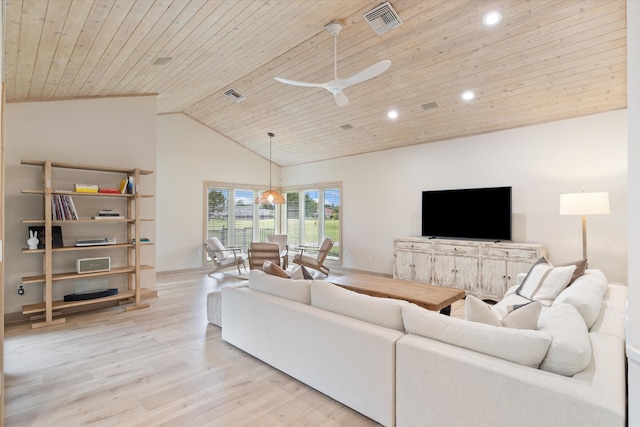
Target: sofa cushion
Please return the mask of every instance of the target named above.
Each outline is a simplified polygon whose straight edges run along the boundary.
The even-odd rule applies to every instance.
[[[552,305],[569,304],[575,307],[584,320],[587,330],[591,328],[599,316],[604,294],[606,290],[607,281],[604,275],[587,273],[576,280],[573,284],[562,291],[554,301]]]
[[[311,281],[305,280],[298,280],[286,279],[281,277],[270,275],[258,269],[251,269],[249,275],[249,288],[305,304],[310,304],[311,300],[310,291],[310,285]]]
[[[545,358],[540,365],[540,369],[566,376],[572,376],[585,368],[590,362],[592,355],[592,349],[588,331],[582,317],[574,306],[567,304],[558,304],[547,309],[540,315],[538,331],[549,332],[553,338],[551,345]]]
[[[407,333],[414,334],[458,346],[534,368],[538,368],[551,344],[552,337],[549,332],[523,329],[499,328],[484,324],[450,317],[421,308],[413,304],[408,304],[402,307],[403,320]]]
[[[592,333],[600,333],[614,336],[622,340],[626,339],[625,329],[627,289],[627,285],[607,284],[607,290],[604,295],[600,313],[597,319],[589,331]]]
[[[404,328],[401,307],[408,302],[392,299],[375,297],[354,292],[343,288],[323,280],[316,280],[311,283],[311,305],[336,313],[368,322],[374,324],[404,332]]]
[[[554,267],[543,257],[533,265],[520,287],[516,290],[516,294],[531,300],[539,301],[543,306],[550,306],[561,291],[567,287],[576,268],[576,265],[571,265],[560,267]]]
[[[520,305],[511,306],[503,318],[498,310],[494,310],[492,306],[473,296],[470,295],[465,298],[465,316],[466,320],[478,322],[500,327],[506,327],[518,329],[537,329],[538,320],[542,306],[538,301],[529,301]]]

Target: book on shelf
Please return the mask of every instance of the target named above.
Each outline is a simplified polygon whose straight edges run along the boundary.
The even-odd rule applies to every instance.
[[[75,192],[84,193],[98,193],[99,189],[98,185],[82,184],[74,184],[74,190]]]
[[[55,194],[51,196],[52,208],[52,220],[77,220],[79,219],[73,200],[70,195],[65,195]]]
[[[128,179],[122,179],[120,183],[119,190],[121,194],[126,194],[127,191]]]
[[[92,218],[92,219],[97,220],[117,220],[119,219],[122,220],[126,218],[123,216],[117,215],[119,216],[107,215],[109,216],[101,215],[97,215],[93,217]]]
[[[117,188],[99,188],[98,193],[109,194],[120,194],[120,190]]]
[[[97,217],[98,216],[120,216],[120,212],[116,210],[100,210],[96,212]]]

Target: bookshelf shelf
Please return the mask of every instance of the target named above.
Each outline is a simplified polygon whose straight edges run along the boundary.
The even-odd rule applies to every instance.
[[[140,185],[140,176],[148,175],[154,172],[148,170],[106,167],[38,160],[22,160],[21,164],[41,167],[43,188],[21,190],[24,195],[38,195],[43,198],[44,218],[33,218],[20,220],[24,224],[44,226],[44,248],[36,249],[23,248],[22,253],[38,254],[43,257],[43,266],[40,274],[22,276],[22,284],[38,284],[44,287],[43,302],[23,305],[23,314],[42,314],[45,320],[32,323],[32,328],[64,323],[64,317],[59,317],[62,309],[93,305],[99,307],[107,303],[127,304],[126,310],[130,310],[149,307],[141,302],[143,297],[154,296],[156,292],[141,288],[141,272],[148,270],[154,270],[153,266],[141,264],[141,248],[153,246],[153,242],[141,242],[140,223],[154,220],[150,218],[140,218],[140,199],[154,197],[150,194],[141,194],[138,189]],[[131,194],[113,193],[96,193],[69,191],[56,189],[52,181],[52,170],[57,168],[119,174],[126,185],[126,180],[134,183]],[[105,245],[52,247],[53,225],[86,224],[90,226],[126,226],[127,242]],[[127,289],[119,289],[116,295],[79,301],[61,301],[53,299],[53,284],[64,281],[81,279],[85,280],[115,275],[127,275]],[[127,250],[126,265],[111,268],[107,271],[92,272],[80,274],[73,272],[53,273],[54,255],[73,252],[81,253],[86,252],[89,256],[98,250],[102,251]],[[69,219],[78,217],[75,211],[75,202],[66,196],[85,197],[117,198],[126,202],[126,218],[91,219],[87,218]],[[56,217],[65,219],[54,219],[54,212]],[[60,215],[61,209],[65,214]]]

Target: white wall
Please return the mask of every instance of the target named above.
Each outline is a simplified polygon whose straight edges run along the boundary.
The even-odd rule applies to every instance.
[[[629,254],[628,301],[629,309],[627,326],[628,384],[629,406],[628,426],[640,426],[640,264],[637,260],[640,256],[640,123],[637,119],[640,115],[640,1],[627,1],[627,97],[629,117],[635,117],[635,120],[629,121],[628,128],[629,209],[629,228],[628,232],[629,240]]]
[[[255,185],[269,185],[269,161],[188,117],[182,114],[158,115],[157,165],[158,169],[158,203],[157,268],[158,272],[190,269],[202,267],[202,248],[204,232],[204,182],[209,181]],[[274,165],[272,169],[272,182],[279,182],[279,168]],[[264,133],[264,143],[268,145],[267,129]]]
[[[623,110],[552,123],[451,140],[284,168],[281,172],[284,186],[295,186],[313,182],[342,181],[343,203],[341,208],[343,233],[343,266],[354,269],[391,274],[393,258],[392,243],[394,237],[417,236],[421,231],[421,194],[422,190],[499,186],[513,186],[513,240],[517,242],[545,243],[552,262],[564,262],[582,258],[581,217],[558,215],[560,193],[587,191],[608,191],[610,196],[611,215],[591,216],[587,218],[589,266],[602,269],[611,281],[626,283],[627,273],[627,112]],[[463,212],[460,221],[474,212]]]
[[[22,189],[42,189],[42,168],[20,165],[22,159],[42,160],[126,168],[156,169],[156,96],[142,96],[70,101],[11,103],[6,105],[5,150],[6,170],[6,214],[5,313],[20,312],[23,304],[42,302],[43,286],[39,284],[26,285],[26,295],[17,295],[17,287],[24,275],[41,274],[42,254],[22,254],[21,249],[26,247],[28,225],[20,223],[23,218],[43,218],[42,197],[20,194]],[[53,176],[54,189],[71,189],[74,182],[114,186],[119,183],[120,175],[71,171],[56,169]],[[76,238],[105,237],[107,233],[122,236],[125,231],[122,225],[110,225],[98,228],[88,224],[66,224],[61,227],[65,244],[70,246]],[[75,270],[75,259],[80,257],[78,252],[56,254],[53,272]],[[54,299],[61,299],[64,294],[73,293],[78,282],[58,282],[54,288]],[[98,198],[91,200],[73,198],[79,210],[85,208],[84,217],[92,215],[101,205],[94,205],[87,211],[92,202],[98,203]],[[155,194],[156,173],[141,178],[140,188],[142,193]],[[89,256],[82,252],[82,257],[95,256],[110,256],[122,263],[126,255],[121,248],[102,253],[94,250]],[[154,218],[156,198],[141,200],[142,217]],[[141,228],[142,235],[155,241],[155,222],[145,222]],[[155,265],[155,247],[145,247],[142,255],[144,264]],[[141,277],[144,287],[155,289],[155,273],[147,270]],[[102,280],[110,287],[127,278],[119,275]],[[57,187],[63,183],[65,188]]]

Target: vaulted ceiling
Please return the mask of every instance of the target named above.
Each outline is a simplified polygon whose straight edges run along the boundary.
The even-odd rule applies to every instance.
[[[4,75],[7,102],[148,94],[157,94],[158,114],[181,112],[264,157],[269,158],[268,132],[274,132],[272,154],[274,163],[285,166],[489,132],[613,110],[626,107],[626,4],[625,0],[394,0],[389,3],[404,23],[378,36],[362,15],[383,3],[377,0],[6,0]],[[345,78],[385,58],[393,65],[380,76],[344,90],[350,105],[338,108],[331,93],[323,89],[291,86],[275,81],[274,77],[322,83],[333,79],[334,38],[324,27],[333,20],[341,20],[346,26],[337,37],[337,76]],[[496,27],[484,27],[481,17],[490,10],[499,10],[504,18]],[[232,88],[247,99],[236,103],[223,93]],[[459,95],[466,90],[475,91],[475,100],[463,101]],[[393,108],[400,116],[393,121],[385,116]],[[164,65],[157,65],[164,58],[172,58]]]

